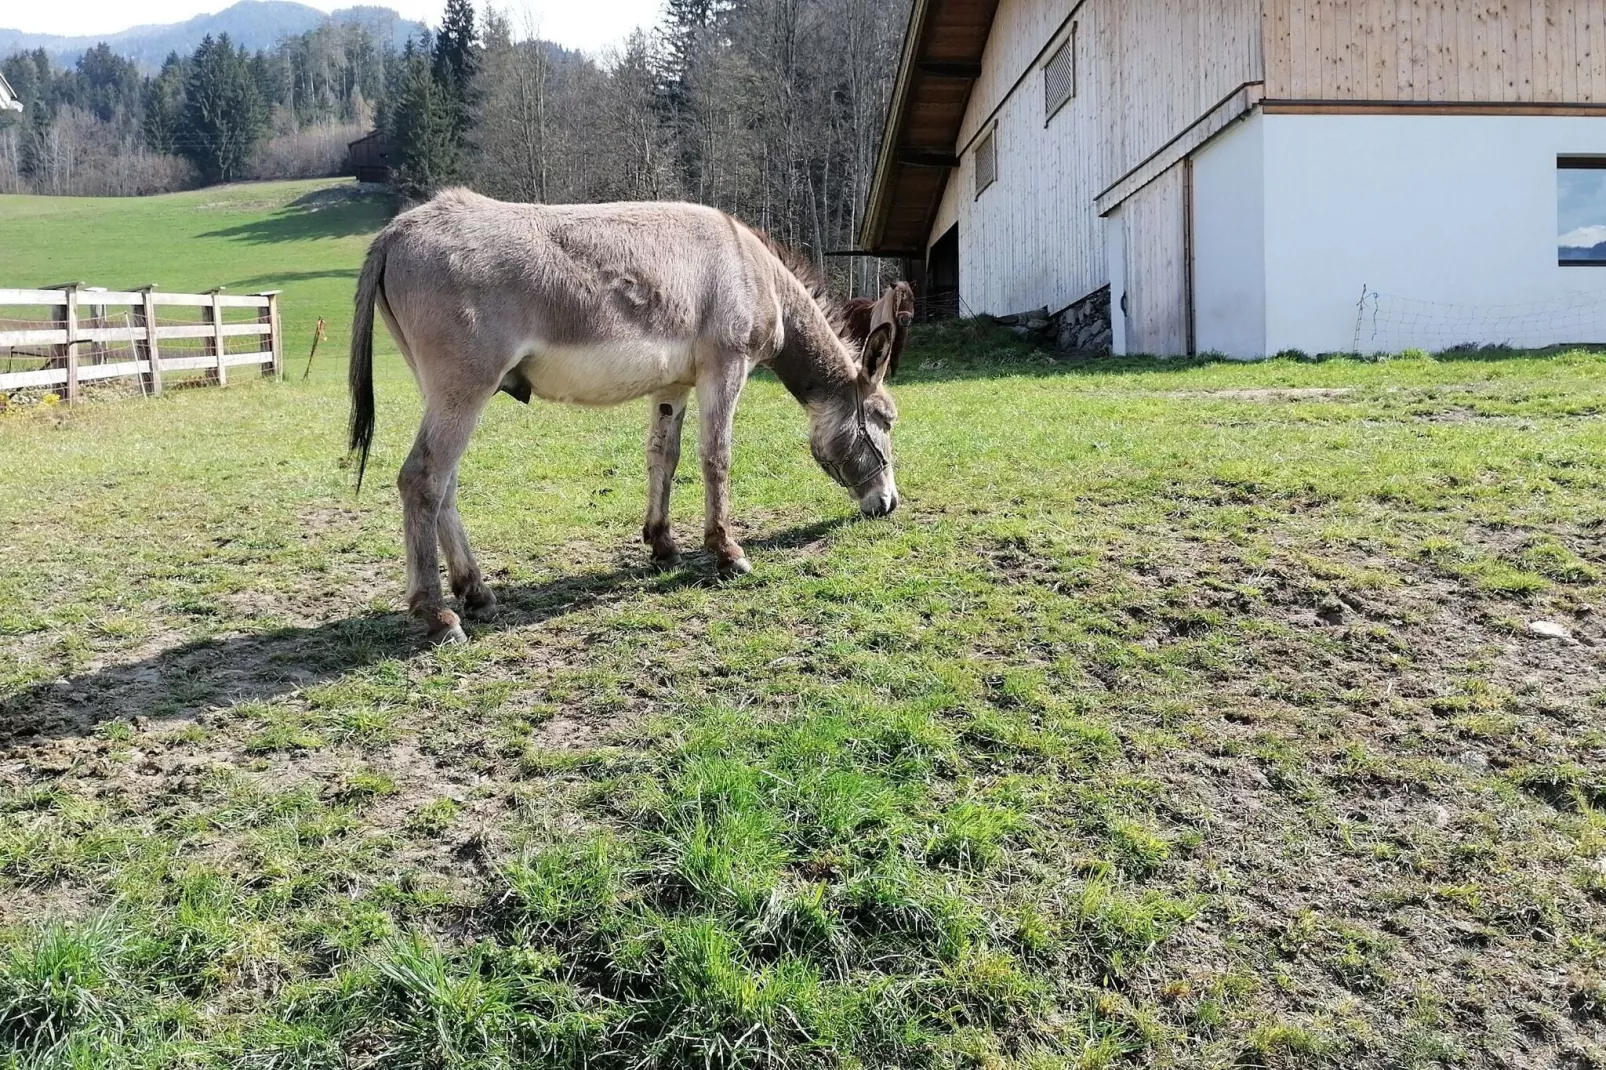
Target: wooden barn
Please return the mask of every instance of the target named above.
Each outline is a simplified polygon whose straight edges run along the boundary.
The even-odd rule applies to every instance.
[[[376,131],[364,137],[348,143],[348,165],[358,182],[386,183],[390,182],[391,148],[384,134]]]
[[[1582,0],[915,0],[860,242],[862,250],[908,259],[934,298],[955,290],[961,311],[1001,315],[1045,308],[1057,314],[1109,286],[1116,352],[1263,354],[1438,347],[1464,343],[1606,342],[1606,269],[1606,224],[1606,3]]]

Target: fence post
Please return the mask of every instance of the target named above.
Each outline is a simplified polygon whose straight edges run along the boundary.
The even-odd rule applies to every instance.
[[[226,346],[223,331],[222,308],[216,299],[223,289],[220,287],[207,292],[212,298],[210,305],[210,321],[213,328],[213,334],[205,339],[205,355],[215,356],[215,367],[207,372],[208,378],[222,388],[227,386],[227,373],[223,358],[226,352]]]
[[[148,360],[149,372],[140,378],[148,396],[161,396],[163,388],[159,351],[157,319],[153,296],[154,285],[148,285],[137,289],[142,296],[141,304],[135,308],[134,313],[137,324],[145,330],[144,341],[136,340],[136,359]]]
[[[62,395],[70,404],[78,398],[78,372],[76,346],[78,330],[76,296],[76,291],[84,283],[74,282],[51,285],[43,288],[64,291],[63,305],[53,306],[52,321],[60,329],[64,331],[65,343],[52,345],[51,365],[66,370],[66,381],[62,389]]]
[[[75,404],[79,399],[80,390],[79,381],[78,325],[78,288],[80,284],[69,284],[64,287],[66,303],[63,308],[64,324],[66,335],[65,353],[66,377],[64,395],[68,405]]]
[[[267,324],[269,328],[268,337],[272,359],[271,364],[262,366],[264,377],[282,378],[283,350],[282,330],[278,303],[279,291],[266,291],[256,296],[267,297],[268,305],[259,311],[259,322]]]
[[[101,328],[110,326],[106,305],[90,303],[88,310],[89,316],[87,325],[90,329]],[[89,343],[90,357],[89,364],[96,365],[104,363],[109,349],[108,344],[102,340]],[[105,287],[86,287],[81,292],[86,294],[103,293],[107,291]],[[80,314],[80,329],[84,326]]]

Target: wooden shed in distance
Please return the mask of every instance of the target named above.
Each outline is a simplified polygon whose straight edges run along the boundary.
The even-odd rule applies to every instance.
[[[386,183],[390,182],[391,152],[389,144],[383,133],[377,131],[348,144],[349,166],[358,182]]]

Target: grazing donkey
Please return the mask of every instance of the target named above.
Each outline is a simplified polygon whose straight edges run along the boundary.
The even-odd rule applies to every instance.
[[[733,414],[744,383],[755,363],[768,366],[809,413],[811,452],[823,470],[850,493],[866,516],[885,516],[900,503],[892,469],[891,430],[897,412],[884,387],[897,316],[890,300],[877,307],[863,350],[843,340],[828,297],[780,247],[716,209],[688,204],[642,203],[552,206],[502,203],[456,188],[396,217],[372,243],[358,282],[350,361],[351,448],[359,451],[358,486],[365,470],[375,424],[372,366],[373,312],[378,307],[421,389],[424,406],[421,428],[400,473],[408,570],[407,604],[438,643],[465,642],[459,618],[443,601],[436,551],[443,550],[453,591],[471,618],[491,615],[496,604],[470,549],[455,503],[458,466],[478,417],[499,389],[526,403],[532,396],[591,406],[650,398],[648,500],[643,537],[658,565],[674,564],[680,553],[669,528],[669,500],[689,391],[696,388],[700,412],[699,447],[706,487],[705,544],[724,578],[752,569],[730,530],[728,488]]]
[[[902,351],[907,340],[908,328],[915,314],[914,288],[907,281],[899,281],[889,288],[880,300],[872,298],[853,298],[844,304],[843,311],[846,328],[845,337],[862,345],[869,337],[874,325],[874,314],[881,302],[891,298],[895,310],[895,332],[889,359],[888,381],[897,376]]]

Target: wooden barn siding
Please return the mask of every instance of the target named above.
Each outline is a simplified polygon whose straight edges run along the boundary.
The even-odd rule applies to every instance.
[[[1077,94],[1050,119],[1046,115],[1040,61],[1045,48],[1071,32],[1065,20],[1075,5],[1069,0],[1002,0],[989,41],[983,72],[963,127],[960,167],[954,171],[930,239],[935,242],[957,218],[961,245],[961,296],[971,311],[999,314],[1043,307],[1057,310],[1106,283],[1103,249],[1093,201],[1099,189],[1098,85],[1090,76],[1091,44],[1086,35],[1096,2],[1084,3],[1077,14],[1078,44]],[[974,187],[974,143],[993,125],[997,125],[998,181],[977,198]]]
[[[1179,355],[1189,351],[1185,210],[1186,164],[1177,164],[1125,202],[1121,209],[1126,231],[1128,351],[1132,353]]]
[[[964,145],[975,138],[984,121],[992,114],[1023,73],[1050,41],[1050,37],[1078,7],[1077,0],[1000,0],[983,59],[982,74],[974,86],[970,103],[960,134],[960,144]],[[1015,95],[1029,94],[1033,87],[1041,104],[1041,82],[1030,77]],[[1106,0],[1086,0],[1077,12],[1078,19]],[[1084,49],[1090,43],[1083,38]]]
[[[1606,103],[1606,3],[1597,0],[1266,0],[1265,41],[1268,99],[1316,100],[1425,101],[1497,103]]]
[[[1108,132],[1101,145],[1103,153],[1101,190],[1113,184],[1244,84],[1264,78],[1262,0],[1088,0],[1101,8],[1097,40],[1088,42],[1100,60],[1101,95],[1108,104]]]
[[[1054,311],[1109,282],[1095,198],[1242,85],[1262,79],[1261,0],[1022,0],[1002,0],[957,147],[962,153],[928,241],[936,241],[956,220],[960,225],[962,297],[973,312],[1007,313],[1045,306]],[[1076,96],[1046,123],[1040,65],[1046,47],[1069,32],[1068,17],[1077,30]],[[973,146],[987,127],[998,124],[999,181],[978,199],[974,197]],[[1164,227],[1180,241],[1180,215]]]

